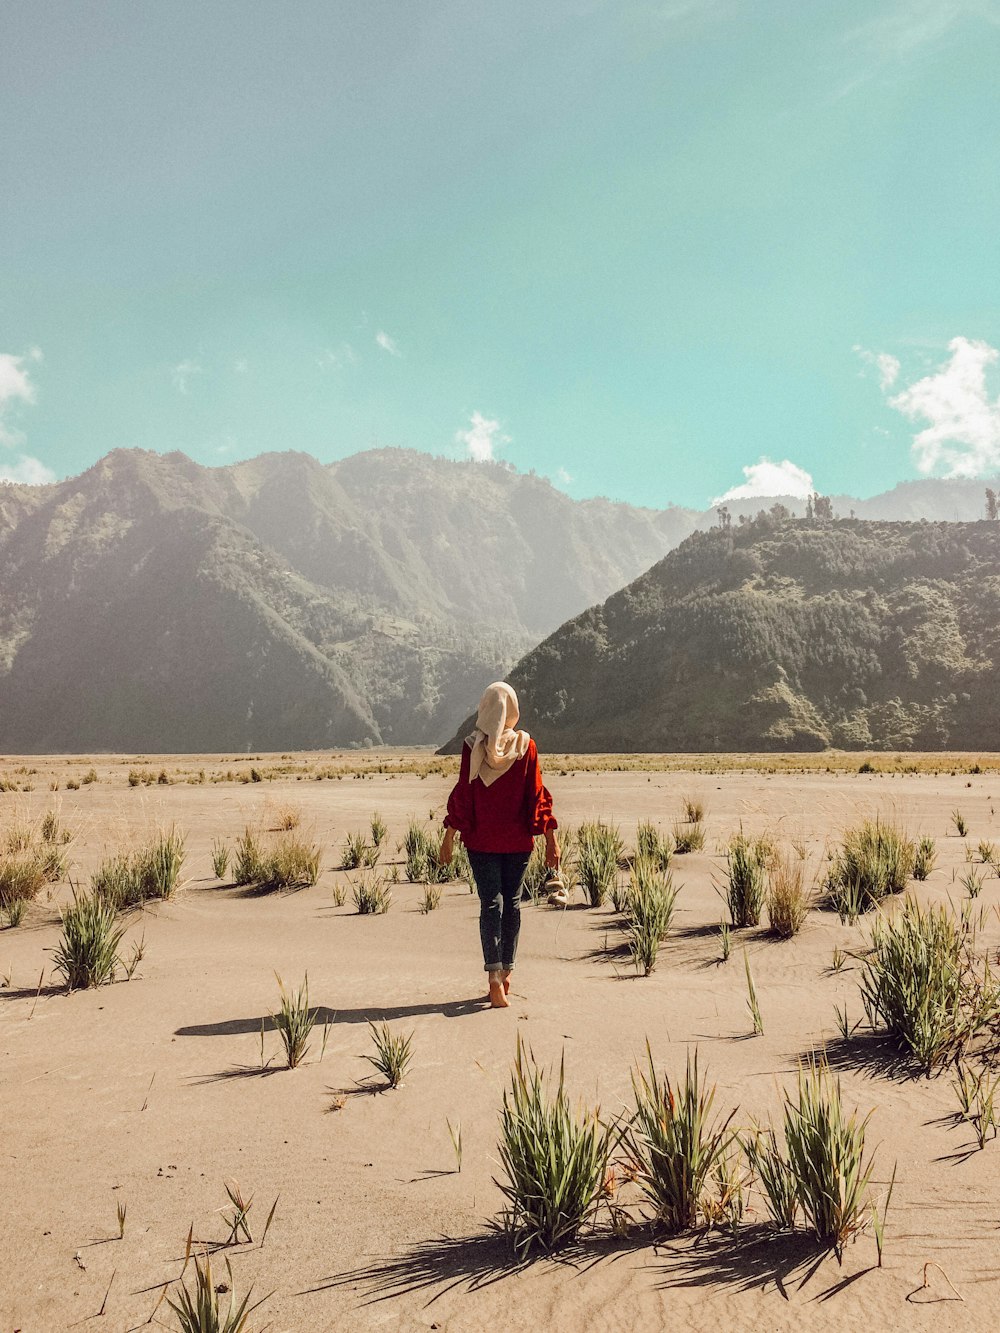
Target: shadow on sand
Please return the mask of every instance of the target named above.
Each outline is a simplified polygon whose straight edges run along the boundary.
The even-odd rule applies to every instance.
[[[532,1260],[518,1260],[512,1254],[509,1238],[499,1230],[465,1237],[441,1237],[417,1244],[404,1254],[328,1277],[298,1294],[303,1295],[332,1289],[350,1287],[358,1290],[359,1304],[367,1305],[422,1291],[432,1291],[427,1306],[458,1287],[471,1292],[484,1288],[524,1270],[536,1263],[558,1264],[583,1271],[603,1261],[624,1257],[634,1249],[610,1238],[597,1238],[562,1251],[558,1255]]]
[[[333,1009],[326,1006],[315,1006],[310,1010],[316,1023],[323,1025],[364,1024],[438,1014],[448,1018],[456,1018],[471,1015],[489,1007],[488,997],[456,1001],[396,1006],[376,1006],[359,1009]],[[190,1025],[175,1029],[175,1036],[197,1037],[260,1034],[262,1027],[265,1032],[276,1030],[272,1014],[251,1017],[223,1020],[213,1023]]]
[[[800,1292],[832,1256],[832,1251],[818,1249],[815,1239],[803,1233],[779,1235],[764,1225],[747,1226],[737,1239],[718,1233],[710,1233],[690,1242],[660,1248],[657,1253],[661,1269],[660,1287],[664,1289],[708,1287],[725,1288],[738,1292],[757,1290],[771,1282],[786,1301],[792,1288]],[[874,1266],[846,1275],[833,1264],[830,1273],[837,1278],[809,1298],[823,1303],[874,1270]]]
[[[832,1256],[807,1235],[776,1235],[768,1226],[750,1226],[740,1239],[714,1233],[652,1249],[653,1265],[659,1269],[661,1289],[712,1287],[741,1292],[756,1290],[769,1283],[788,1301],[792,1290],[801,1291]],[[429,1292],[428,1306],[455,1289],[476,1291],[526,1269],[533,1262],[513,1260],[508,1239],[499,1231],[458,1238],[442,1237],[415,1245],[404,1254],[328,1277],[296,1294],[305,1295],[336,1288],[355,1288],[361,1305],[368,1305],[419,1292]],[[534,1262],[567,1266],[580,1273],[598,1264],[640,1258],[648,1266],[649,1242],[598,1236],[549,1258],[540,1258]],[[845,1275],[831,1264],[832,1281],[810,1296],[812,1301],[825,1302],[872,1271],[872,1267]]]

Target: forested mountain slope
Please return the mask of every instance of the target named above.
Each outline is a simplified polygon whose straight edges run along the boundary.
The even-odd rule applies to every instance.
[[[695,534],[633,583],[570,621],[521,660],[509,677],[522,695],[522,714],[544,748],[570,751],[789,750],[827,747],[901,749],[1000,749],[1000,525],[993,523],[897,523],[850,520],[820,523],[768,516],[754,522]],[[464,723],[448,748],[455,749],[469,725]]]

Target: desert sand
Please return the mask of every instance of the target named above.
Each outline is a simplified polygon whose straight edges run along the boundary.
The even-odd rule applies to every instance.
[[[956,1124],[950,1076],[907,1078],[859,1050],[837,1058],[846,1103],[868,1112],[880,1191],[898,1166],[881,1269],[870,1234],[848,1247],[842,1268],[805,1237],[761,1239],[759,1198],[742,1241],[713,1232],[654,1246],[647,1237],[588,1240],[576,1254],[509,1272],[504,1242],[488,1225],[498,1212],[497,1115],[519,1034],[545,1063],[564,1055],[570,1089],[611,1116],[630,1102],[630,1069],[649,1039],[657,1064],[679,1077],[692,1047],[717,1088],[716,1105],[745,1124],[777,1112],[802,1056],[837,1040],[836,1005],[861,1018],[856,966],[831,971],[833,948],[857,949],[867,932],[816,910],[793,941],[774,942],[761,930],[738,932],[730,961],[719,962],[721,844],[740,827],[806,843],[811,873],[818,873],[827,843],[857,819],[880,812],[938,840],[938,868],[913,891],[923,900],[961,899],[967,847],[1000,835],[1000,775],[822,773],[546,772],[561,822],[611,818],[631,840],[639,818],[670,827],[686,794],[705,800],[706,850],[674,860],[679,910],[652,976],[634,976],[611,908],[526,906],[510,1010],[488,1010],[478,950],[477,901],[463,884],[445,886],[440,909],[422,916],[419,887],[401,881],[387,916],[364,917],[332,900],[344,835],[379,810],[389,826],[389,863],[409,817],[440,816],[452,778],[443,774],[128,788],[124,765],[94,760],[100,780],[74,791],[46,789],[68,763],[35,759],[3,762],[36,768],[33,791],[0,794],[0,829],[54,807],[75,835],[68,848],[72,878],[83,885],[102,855],[159,824],[175,822],[188,841],[179,894],[129,918],[129,939],[144,939],[145,954],[133,980],[67,995],[50,966],[66,884],[35,904],[20,927],[0,932],[0,1100],[4,1158],[0,1237],[0,1330],[45,1333],[77,1327],[115,1331],[175,1323],[159,1293],[180,1274],[188,1231],[206,1247],[225,1240],[226,1179],[255,1197],[250,1218],[257,1242],[274,1198],[279,1199],[266,1242],[219,1250],[213,1264],[221,1282],[228,1254],[238,1289],[271,1296],[249,1326],[308,1333],[334,1329],[708,1329],[995,1329],[1000,1273],[1000,1142],[974,1152],[970,1126]],[[213,877],[209,848],[291,802],[324,852],[319,884],[296,893],[251,897]],[[310,997],[330,1022],[325,1053],[318,1025],[305,1063],[294,1071],[279,1067],[277,1033],[267,1030],[261,1071],[261,1025],[277,1004],[275,973],[296,986],[308,972]],[[413,1064],[401,1089],[384,1092],[361,1056],[371,1050],[367,1022],[380,1019],[413,1036]],[[990,877],[979,900],[991,911],[982,939],[997,948],[1000,881]],[[746,946],[766,1029],[752,1037],[742,953]],[[447,1120],[462,1126],[463,1158],[458,1172]],[[956,837],[949,816],[958,806],[969,820],[969,838]],[[125,1236],[118,1240],[117,1202],[127,1205]]]

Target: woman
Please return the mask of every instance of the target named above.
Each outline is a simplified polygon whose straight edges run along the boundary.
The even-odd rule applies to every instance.
[[[546,865],[557,870],[560,856],[551,796],[542,782],[535,743],[525,731],[516,729],[519,713],[517,697],[511,685],[498,681],[485,690],[479,704],[476,728],[464,741],[458,781],[449,796],[444,835],[438,857],[443,865],[451,862],[455,833],[460,833],[468,854],[480,900],[480,932],[491,1007],[509,1007],[508,995],[519,935],[521,886],[536,835],[546,836]]]

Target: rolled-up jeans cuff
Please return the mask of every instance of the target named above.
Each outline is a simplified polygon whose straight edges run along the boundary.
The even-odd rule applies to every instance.
[[[504,970],[504,966],[498,962],[492,963],[484,964],[484,969],[487,973],[494,972],[499,972]]]

